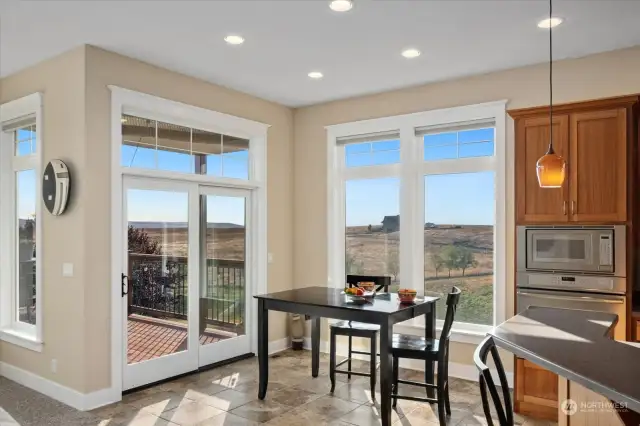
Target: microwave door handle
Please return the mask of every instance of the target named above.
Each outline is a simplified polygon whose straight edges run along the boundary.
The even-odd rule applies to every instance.
[[[623,300],[615,299],[604,299],[592,297],[585,296],[585,297],[557,296],[527,292],[518,291],[517,294],[520,295],[544,299],[560,300],[582,302],[602,303],[615,304],[622,304],[625,302]]]

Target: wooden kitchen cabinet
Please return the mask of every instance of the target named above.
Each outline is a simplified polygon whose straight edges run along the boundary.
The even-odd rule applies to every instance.
[[[525,118],[516,122],[516,141],[518,145],[516,152],[516,188],[517,220],[521,222],[556,223],[567,221],[568,207],[566,202],[568,187],[567,178],[562,188],[554,189],[540,188],[537,178],[536,165],[539,158],[547,151],[549,143],[549,117],[541,117]],[[554,149],[556,153],[566,159],[569,155],[569,115],[553,116],[553,127]]]
[[[625,108],[617,108],[571,114],[570,161],[570,220],[576,222],[624,222],[627,218],[627,121]]]
[[[553,122],[554,150],[566,160],[566,178],[562,188],[540,188],[537,181],[536,162],[547,150],[549,139],[549,120],[547,107],[508,111],[515,120],[515,166],[516,224],[608,223],[623,223],[628,221],[628,175],[630,154],[631,126],[634,105],[639,101],[637,96],[554,106]]]
[[[555,374],[524,359],[516,358],[516,371],[514,395],[514,407],[515,411],[524,415],[536,418],[557,421],[558,417],[558,376]]]

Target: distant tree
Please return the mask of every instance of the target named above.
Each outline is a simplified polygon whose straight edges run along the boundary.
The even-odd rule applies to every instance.
[[[161,247],[159,242],[151,238],[146,231],[130,225],[128,228],[128,251],[132,253],[145,254],[161,254]]]
[[[469,248],[465,247],[458,247],[458,266],[462,271],[463,277],[467,268],[474,267],[478,265],[478,263],[475,259],[475,255]]]
[[[438,274],[441,269],[445,266],[445,261],[442,257],[440,253],[435,252],[431,252],[430,255],[431,262],[433,267],[435,271],[436,279],[438,276]]]
[[[364,274],[364,266],[362,261],[358,262],[351,253],[347,251],[345,257],[345,271],[347,274],[360,275]]]
[[[372,226],[370,223],[368,226],[368,232],[371,233],[372,231]]]
[[[448,276],[451,277],[451,271],[454,270],[459,269],[459,248],[453,245],[449,245],[443,248],[441,253],[441,257],[443,260],[443,266],[448,269]]]
[[[387,272],[393,276],[393,282],[397,281],[397,277],[399,273],[399,254],[397,250],[390,250],[387,255]]]

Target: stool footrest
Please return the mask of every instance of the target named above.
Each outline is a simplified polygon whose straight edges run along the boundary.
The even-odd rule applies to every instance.
[[[419,387],[428,388],[437,388],[437,385],[428,383],[424,383],[420,382],[405,380],[398,380],[399,385],[400,384],[405,384]]]
[[[395,399],[409,400],[413,401],[430,403],[436,403],[438,402],[437,398],[426,398],[407,396],[400,395],[396,394],[392,394],[391,396],[392,400]]]

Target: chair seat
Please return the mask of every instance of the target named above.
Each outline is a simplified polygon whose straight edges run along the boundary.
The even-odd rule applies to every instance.
[[[425,339],[424,337],[399,334],[394,334],[392,342],[392,354],[399,357],[423,359],[426,357],[432,357],[437,355],[439,347],[439,339]]]

